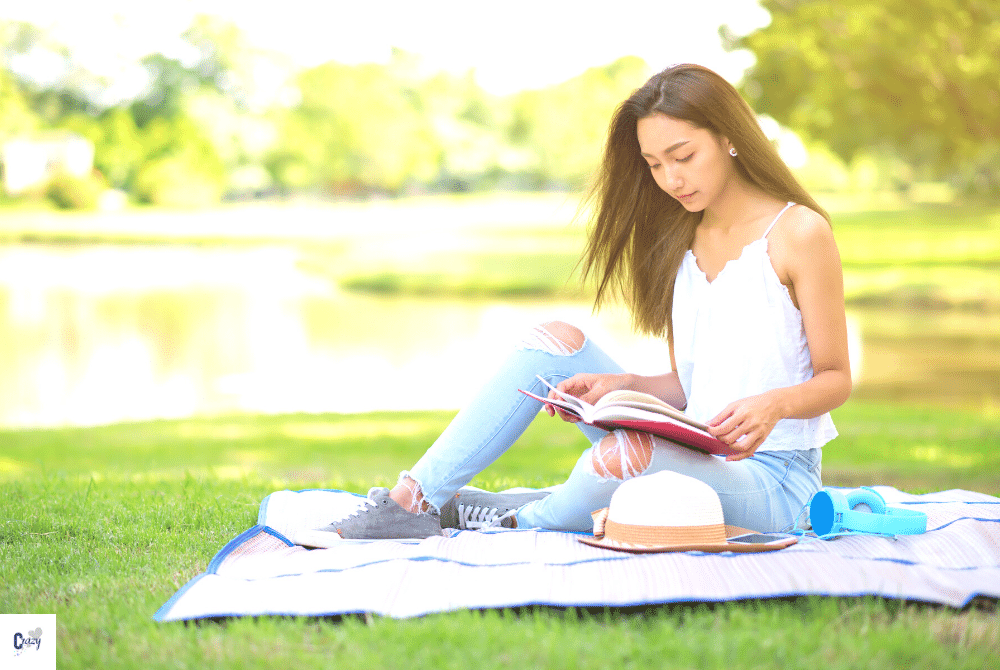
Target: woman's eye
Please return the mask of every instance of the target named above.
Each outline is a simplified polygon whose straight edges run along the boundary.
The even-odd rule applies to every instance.
[[[677,161],[682,163],[687,162],[693,157],[694,153],[693,153],[683,158],[676,159]]]
[[[660,164],[654,164],[647,166],[651,169],[655,169],[660,167]]]

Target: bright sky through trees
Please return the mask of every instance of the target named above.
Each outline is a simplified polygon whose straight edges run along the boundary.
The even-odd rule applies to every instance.
[[[113,87],[141,87],[141,73],[132,70],[136,59],[156,50],[177,57],[178,36],[197,14],[213,14],[233,21],[254,45],[287,54],[293,63],[308,66],[331,60],[350,63],[387,61],[393,46],[420,55],[428,70],[475,71],[478,84],[490,92],[501,94],[550,85],[575,76],[588,67],[606,64],[624,55],[639,55],[655,70],[677,62],[698,62],[714,69],[735,82],[753,59],[748,53],[726,53],[721,47],[718,30],[723,23],[740,35],[767,24],[770,16],[753,0],[703,0],[693,3],[670,0],[619,0],[613,3],[564,0],[514,0],[504,3],[481,3],[464,0],[375,0],[367,2],[288,0],[278,3],[257,3],[234,0],[181,0],[153,4],[122,0],[35,0],[29,3],[4,3],[0,19],[27,20],[52,31],[54,38],[78,50],[92,71],[105,73]]]

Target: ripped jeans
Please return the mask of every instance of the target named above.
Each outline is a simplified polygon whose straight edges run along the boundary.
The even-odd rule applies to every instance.
[[[609,432],[580,423],[576,424],[593,445],[582,453],[566,482],[555,487],[550,495],[518,509],[517,527],[588,532],[593,528],[591,512],[607,506],[615,489],[627,478],[669,469],[704,481],[718,493],[726,523],[761,532],[789,530],[811,497],[821,487],[820,470],[821,450],[758,452],[750,458],[733,462],[696,452],[661,438],[628,431]],[[520,388],[543,396],[548,392],[536,374],[554,385],[578,373],[619,373],[623,370],[598,347],[572,326],[558,322],[534,329],[465,408],[458,415],[410,471],[401,473],[400,481],[408,480],[417,487],[419,496],[436,510],[515,443],[539,412],[539,403],[519,392]]]

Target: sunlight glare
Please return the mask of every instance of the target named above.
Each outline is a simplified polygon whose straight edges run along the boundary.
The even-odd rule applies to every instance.
[[[737,81],[753,59],[747,52],[724,52],[718,31],[723,23],[738,36],[768,24],[771,16],[754,0],[704,0],[693,5],[646,0],[621,0],[613,5],[584,6],[568,0],[511,0],[499,12],[494,5],[450,0],[421,3],[394,0],[379,3],[313,2],[306,0],[285,0],[277,20],[274,6],[230,0],[184,0],[155,7],[123,0],[95,0],[87,4],[62,0],[37,0],[31,3],[8,3],[0,12],[2,18],[28,20],[51,29],[57,40],[80,47],[80,55],[91,69],[110,80],[134,78],[137,74],[126,63],[158,50],[169,57],[182,58],[180,35],[196,15],[213,15],[235,23],[256,47],[286,55],[291,61],[307,68],[330,60],[351,64],[389,61],[394,47],[419,56],[425,71],[474,72],[479,85],[497,95],[552,85],[627,55],[641,56],[654,71],[679,62],[697,62],[712,68],[731,81]]]

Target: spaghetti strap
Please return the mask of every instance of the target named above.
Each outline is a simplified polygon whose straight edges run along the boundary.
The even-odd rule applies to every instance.
[[[792,202],[788,202],[784,208],[779,212],[763,234],[761,238],[762,239],[766,238],[774,226],[783,214],[790,208],[797,203]]]

